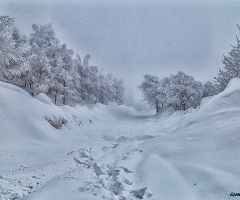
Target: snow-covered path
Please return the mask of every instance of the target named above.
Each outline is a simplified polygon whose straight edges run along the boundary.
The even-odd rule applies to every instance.
[[[240,192],[240,162],[239,158],[240,150],[239,118],[240,114],[240,95],[239,80],[235,79],[224,92],[216,96],[204,100],[199,108],[176,112],[169,116],[165,113],[159,116],[136,111],[130,107],[112,105],[104,106],[99,104],[92,107],[85,107],[77,106],[73,108],[68,106],[57,107],[43,94],[33,98],[19,88],[0,82],[0,111],[1,115],[0,128],[0,199],[47,200],[57,199],[62,200],[114,199],[121,200],[149,199],[154,200],[164,199],[168,200],[205,199],[237,199],[229,194]],[[63,118],[68,121],[60,129],[56,129],[50,125],[46,119],[57,120]]]

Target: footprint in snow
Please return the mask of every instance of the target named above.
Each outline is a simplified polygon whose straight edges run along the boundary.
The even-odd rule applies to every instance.
[[[149,199],[153,195],[147,192],[146,193],[147,187],[142,188],[133,190],[132,187],[135,183],[132,181],[127,179],[125,176],[130,173],[134,173],[133,171],[123,166],[119,166],[117,161],[111,164],[100,164],[95,161],[91,154],[92,149],[81,149],[73,153],[73,158],[76,163],[80,164],[85,167],[88,171],[94,175],[90,177],[91,181],[86,182],[80,187],[77,189],[81,192],[89,192],[95,197],[99,199],[100,198],[108,200],[117,199],[127,199],[131,200],[136,199]],[[142,152],[142,150],[136,149],[131,150],[133,151],[128,152],[125,156],[131,153],[136,152]]]

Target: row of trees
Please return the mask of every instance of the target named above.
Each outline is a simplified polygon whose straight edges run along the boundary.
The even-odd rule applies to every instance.
[[[144,98],[151,106],[156,108],[157,113],[161,107],[172,107],[176,110],[185,110],[191,107],[195,108],[200,105],[201,99],[205,97],[214,95],[224,90],[232,78],[240,77],[240,42],[237,37],[237,46],[232,46],[232,50],[230,51],[228,56],[224,56],[222,61],[224,66],[223,65],[223,69],[219,69],[218,76],[214,77],[215,84],[208,82],[203,85],[199,82],[195,81],[193,77],[189,76],[182,72],[180,72],[176,75],[172,75],[169,77],[165,77],[161,79],[155,76],[145,75],[142,83],[139,87],[143,94]],[[238,27],[239,31],[240,29],[239,25]]]
[[[191,107],[195,108],[200,105],[201,99],[207,96],[215,95],[218,91],[217,87],[210,82],[208,82],[204,85],[197,81],[195,81],[193,77],[186,74],[182,72],[178,72],[177,75],[172,75],[168,77],[165,77],[161,79],[155,76],[147,75],[144,76],[144,80],[139,87],[143,94],[144,98],[147,102],[150,105],[156,109],[157,113],[161,107],[172,107],[176,110],[185,110]]]
[[[0,16],[0,80],[14,84],[24,89],[34,96],[40,93],[44,93],[50,96],[56,104],[72,104],[76,102],[85,103],[99,103],[106,104],[110,102],[116,102],[120,104],[124,103],[124,93],[123,82],[122,80],[118,80],[109,74],[105,76],[99,73],[98,67],[89,65],[90,55],[86,55],[83,60],[79,55],[74,56],[73,50],[67,48],[66,44],[60,44],[60,41],[56,38],[54,30],[50,24],[39,26],[35,24],[32,26],[33,32],[29,38],[19,33],[18,29],[14,25],[14,19],[7,16]]]

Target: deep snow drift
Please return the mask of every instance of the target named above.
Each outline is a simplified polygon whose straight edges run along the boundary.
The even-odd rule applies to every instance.
[[[57,199],[62,200],[114,199],[119,200],[150,199],[154,200],[165,199],[233,199],[238,197],[231,197],[230,193],[240,193],[240,158],[240,79],[232,79],[225,91],[215,96],[203,99],[201,106],[196,109],[175,112],[170,115],[166,112],[155,116],[142,112],[138,112],[129,107],[112,105],[78,106],[72,107],[66,106],[56,107],[47,96],[40,94],[34,98],[18,87],[0,82],[0,199],[49,200]]]

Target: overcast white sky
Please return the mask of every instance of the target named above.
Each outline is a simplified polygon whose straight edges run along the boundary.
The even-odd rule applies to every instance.
[[[188,74],[193,76],[197,80],[204,82],[208,80],[212,81],[213,77],[218,72],[218,68],[222,68],[222,62],[223,54],[227,54],[231,49],[230,44],[236,45],[236,35],[240,35],[236,25],[240,22],[240,2],[232,0],[231,1],[191,0],[187,1],[147,0],[128,0],[96,1],[88,0],[64,1],[8,0],[0,0],[0,15],[9,15],[15,18],[15,24],[21,32],[27,35],[32,32],[30,27],[34,23],[40,24],[53,23],[57,37],[77,54],[78,53],[82,57],[88,53],[92,56],[91,63],[104,68],[105,73],[111,72],[115,77],[124,79],[126,85],[130,86],[134,92],[143,79],[143,75],[147,74],[156,75],[160,77],[175,74],[179,71],[183,71]],[[135,93],[139,96],[139,92]]]

